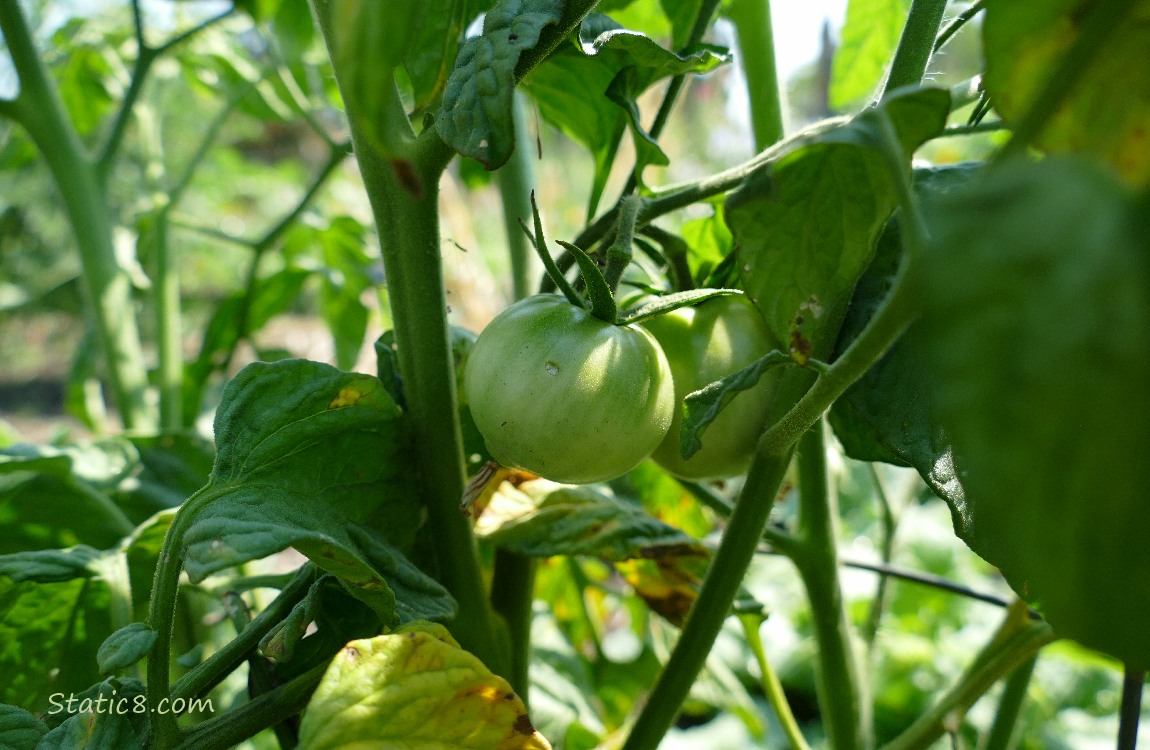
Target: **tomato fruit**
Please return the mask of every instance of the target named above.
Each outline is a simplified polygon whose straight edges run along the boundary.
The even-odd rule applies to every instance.
[[[614,479],[635,467],[662,441],[672,421],[674,393],[668,362],[650,333],[637,326],[608,324],[557,295],[539,295],[516,302],[491,321],[474,344],[465,370],[465,390],[474,420],[492,456],[504,465],[522,468],[557,482],[587,483]]]
[[[766,422],[770,403],[776,391],[780,374],[778,370],[768,371],[754,388],[741,392],[724,408],[701,436],[702,448],[687,461],[680,454],[680,429],[682,418],[682,401],[688,394],[741,369],[777,347],[773,336],[755,307],[744,296],[725,296],[708,300],[695,307],[680,308],[642,323],[660,344],[668,360],[673,375],[676,405],[672,425],[666,437],[652,455],[653,460],[673,475],[687,479],[717,478],[735,476],[746,471]]]

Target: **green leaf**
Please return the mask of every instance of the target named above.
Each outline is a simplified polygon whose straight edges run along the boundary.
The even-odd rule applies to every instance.
[[[322,592],[328,583],[337,580],[332,576],[322,576],[312,584],[303,599],[295,605],[287,617],[270,630],[261,640],[259,644],[260,653],[276,662],[286,662],[291,660],[298,644],[304,637],[308,628],[316,618],[320,605]]]
[[[1131,183],[1145,185],[1150,179],[1150,82],[1143,76],[1132,76],[1129,72],[1150,67],[1150,2],[1139,0],[1127,21],[1114,29],[1066,97],[1063,104],[1037,138],[1034,144],[1049,151],[1087,153],[1110,164]],[[1026,115],[1049,76],[1078,38],[1083,19],[1095,5],[1084,0],[1055,0],[1039,3],[1018,3],[1007,0],[990,0],[987,4],[982,41],[987,66],[983,83],[997,110],[1008,123],[1016,124]]]
[[[878,147],[879,110],[868,110],[841,126],[815,133],[752,177],[727,200],[725,216],[738,246],[742,285],[763,314],[772,332],[800,363],[811,357],[828,357],[857,280],[872,260],[877,236],[896,205],[892,179]],[[908,156],[928,138],[942,131],[949,108],[949,94],[936,88],[896,92],[880,105],[893,125]]]
[[[1017,164],[992,172],[974,186],[939,202],[929,214],[937,246],[926,265],[924,349],[929,356],[936,408],[954,446],[954,459],[966,498],[952,508],[957,533],[983,558],[998,566],[1015,591],[1035,605],[1059,634],[1115,656],[1133,670],[1150,666],[1144,618],[1150,607],[1150,550],[1143,535],[1150,522],[1142,472],[1150,439],[1150,273],[1145,234],[1130,197],[1111,174],[1079,160],[1052,158],[1038,164]]]
[[[932,414],[930,406],[930,379],[920,351],[919,329],[915,327],[836,402],[829,413],[829,419],[848,456],[859,460],[884,462],[915,468],[936,494],[953,502],[961,502],[962,488],[955,473],[950,442]],[[888,294],[903,256],[902,237],[897,216],[888,223],[879,240],[875,258],[861,278],[855,290],[835,348],[835,357],[839,356],[861,332]],[[979,171],[978,167],[961,166],[936,169],[916,170],[915,189],[921,200],[937,199],[969,183]]]
[[[74,698],[75,713],[55,712],[58,706],[66,706],[63,702],[54,704],[50,712],[57,723],[42,739],[36,750],[135,750],[143,748],[140,738],[146,731],[147,714],[140,709],[146,705],[144,687],[136,680],[110,679],[78,694],[67,694],[67,698]]]
[[[492,5],[492,0],[425,0],[426,9],[422,23],[415,33],[416,38],[405,60],[404,65],[412,84],[415,110],[420,111],[429,106],[444,90],[463,39],[464,32],[473,19]]]
[[[682,532],[655,519],[640,506],[589,486],[562,485],[540,479],[521,483],[517,487],[506,481],[499,487],[476,524],[476,534],[498,546],[527,556],[583,555],[612,560],[623,560],[638,557],[660,557],[702,552],[696,541]]]
[[[695,282],[707,286],[725,286],[725,284],[703,283],[731,252],[734,245],[733,238],[722,216],[722,207],[716,204],[714,213],[710,216],[689,220],[683,223],[679,233],[690,249],[688,256],[688,264]]]
[[[403,414],[376,378],[302,360],[287,360],[271,364],[255,363],[242,370],[227,387],[216,416],[215,429],[218,453],[209,484],[201,491],[212,499],[200,503],[183,541],[187,545],[186,568],[194,583],[219,570],[293,547],[339,578],[349,591],[377,611],[386,622],[400,617],[389,581],[428,601],[409,602],[408,607],[426,607],[439,614],[450,610],[447,592],[417,571],[397,552],[411,544],[421,520],[421,508],[410,477],[410,440]]]
[[[0,554],[51,548],[65,548],[83,544],[99,549],[111,548],[131,529],[131,525],[108,495],[69,477],[20,473],[0,478]]]
[[[911,0],[850,0],[840,42],[834,56],[829,93],[830,107],[841,110],[871,95],[884,78],[906,22]]]
[[[445,142],[461,154],[482,162],[488,170],[500,167],[510,158],[514,145],[513,95],[515,83],[515,68],[521,53],[535,47],[544,28],[561,20],[564,4],[562,0],[501,0],[485,16],[483,35],[466,41],[460,51],[445,89],[442,103],[436,118],[436,129]]]
[[[48,728],[29,712],[14,705],[0,704],[0,750],[34,750],[42,737],[48,732]]]
[[[31,581],[39,583],[52,583],[91,577],[97,572],[91,564],[103,554],[85,544],[62,550],[37,550],[4,555],[0,555],[0,576],[4,576],[15,582]]]
[[[108,591],[103,583],[94,579],[75,579],[57,583],[15,582],[0,577],[0,673],[6,676],[0,683],[0,702],[16,704],[35,712],[49,710],[49,696],[54,693],[75,691],[78,686],[90,685],[101,680],[95,657],[98,647],[112,631],[108,610]]]
[[[121,628],[109,636],[99,648],[97,652],[97,660],[100,671],[104,674],[113,674],[139,662],[146,657],[156,640],[158,634],[141,621]]]
[[[619,319],[620,324],[636,323],[653,318],[679,308],[694,305],[715,297],[743,294],[740,290],[730,289],[694,289],[681,292],[671,293],[646,302],[622,312]]]
[[[714,48],[704,48],[686,56],[676,55],[642,34],[619,28],[610,18],[592,13],[583,23],[579,45],[564,45],[525,79],[524,86],[536,102],[543,117],[588,149],[595,160],[595,174],[587,215],[594,213],[608,178],[622,134],[630,123],[638,152],[638,167],[653,163],[666,164],[666,157],[638,124],[636,98],[657,81],[672,75],[709,72],[728,59],[724,52]],[[602,106],[605,97],[620,106],[616,108]]]
[[[19,444],[0,451],[0,474],[17,471],[32,471],[60,477],[74,476],[93,486],[106,487],[116,484],[135,468],[139,458],[134,446],[124,438],[109,438],[95,442],[67,445],[59,447],[43,445]]]
[[[472,750],[550,750],[550,744],[532,727],[524,705],[503,679],[491,673],[478,658],[460,648],[441,626],[417,622],[396,633],[351,642],[333,660],[303,716],[300,728],[300,750],[334,750],[354,745],[432,747],[438,746]]]
[[[558,243],[573,255],[579,267],[582,278],[587,289],[591,313],[597,318],[606,322],[614,323],[617,315],[617,308],[614,297],[603,272],[594,261],[581,248],[559,239]]]
[[[707,428],[727,405],[741,392],[755,387],[764,374],[777,367],[794,363],[793,358],[779,351],[772,351],[749,365],[687,396],[683,403],[683,418],[680,434],[680,451],[684,459],[688,459],[702,448],[702,438]]]

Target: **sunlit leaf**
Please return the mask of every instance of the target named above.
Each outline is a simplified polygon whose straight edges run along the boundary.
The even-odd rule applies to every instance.
[[[414,622],[399,632],[349,643],[333,660],[304,714],[300,728],[300,750],[333,750],[354,745],[432,747],[447,747],[478,750],[549,750],[550,745],[533,727],[522,702],[503,679],[492,674],[477,657],[461,649],[441,626]]]
[[[1150,67],[1150,1],[1136,2],[1129,18],[1116,26],[1071,91],[1067,92],[1065,102],[1036,140],[1036,145],[1051,151],[1087,153],[1106,161],[1130,182],[1143,185],[1150,181],[1150,79],[1129,73]],[[983,37],[986,68],[984,84],[997,110],[1008,123],[1017,124],[1026,114],[1048,78],[1078,38],[1083,21],[1096,6],[1083,0],[1054,0],[1038,3],[1019,3],[1008,0],[987,1]]]
[[[906,22],[911,0],[850,0],[839,46],[835,49],[829,94],[831,108],[840,110],[872,94],[884,77]]]

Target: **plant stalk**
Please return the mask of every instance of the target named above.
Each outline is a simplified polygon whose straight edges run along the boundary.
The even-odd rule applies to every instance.
[[[1146,676],[1145,671],[1126,668],[1123,675],[1123,681],[1117,750],[1135,750],[1138,739],[1138,728],[1141,709],[1143,687]]]
[[[492,584],[491,599],[494,610],[502,617],[507,626],[510,642],[510,669],[506,677],[513,689],[526,705],[529,700],[529,669],[531,658],[531,637],[532,611],[536,564],[533,558],[503,549],[497,549],[495,556]]]
[[[759,631],[762,620],[761,616],[752,616],[744,615],[739,617],[744,629],[745,636],[760,668],[762,688],[767,699],[779,720],[781,728],[793,750],[810,750],[794,716],[779,679],[767,658]]]
[[[1033,655],[1013,670],[1006,679],[1004,688],[995,717],[982,750],[1012,750],[1015,746],[1015,740],[1018,722],[1038,656]]]
[[[531,215],[530,197],[535,181],[532,151],[528,146],[527,113],[527,102],[523,93],[516,92],[514,99],[515,148],[510,159],[496,174],[497,182],[500,190],[506,237],[510,259],[513,297],[516,301],[531,295],[532,251],[521,228],[520,221],[526,222]]]
[[[58,91],[52,83],[36,48],[19,2],[0,2],[0,25],[21,87],[9,111],[25,128],[46,161],[61,197],[80,251],[87,302],[91,307],[109,380],[125,429],[149,432],[155,428],[155,417],[148,402],[148,382],[129,278],[115,256],[107,197],[96,165],[87,153],[65,112]]]
[[[677,715],[709,652],[726,618],[759,542],[774,504],[774,498],[786,474],[792,451],[788,449],[780,453],[765,452],[761,443],[737,503],[677,643],[630,731],[622,750],[655,750]]]
[[[750,101],[751,121],[756,151],[761,151],[781,140],[784,135],[783,103],[780,90],[775,52],[770,0],[735,0],[728,11],[728,17],[735,27],[738,51]]]
[[[948,0],[913,0],[887,79],[882,91],[881,98],[885,98],[888,93],[900,87],[918,85],[925,75],[936,41]]]
[[[860,677],[858,658],[854,646],[838,576],[837,529],[838,502],[828,483],[824,423],[820,419],[802,438],[798,451],[800,506],[797,534],[799,542],[791,557],[802,579],[809,599],[817,647],[816,682],[823,723],[830,747],[836,750],[865,750],[873,746],[871,723],[871,706],[865,685]]]

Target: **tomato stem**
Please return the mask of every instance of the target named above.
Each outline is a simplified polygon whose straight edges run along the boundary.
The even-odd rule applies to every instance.
[[[921,83],[934,49],[938,33],[947,4],[947,0],[913,0],[909,12],[890,70],[880,98],[885,98],[893,91],[904,86],[914,86]]]
[[[637,219],[642,205],[642,200],[636,196],[628,196],[622,203],[616,226],[615,240],[606,250],[606,268],[604,274],[610,290],[614,292],[626,268],[630,263],[632,258],[632,247]]]

